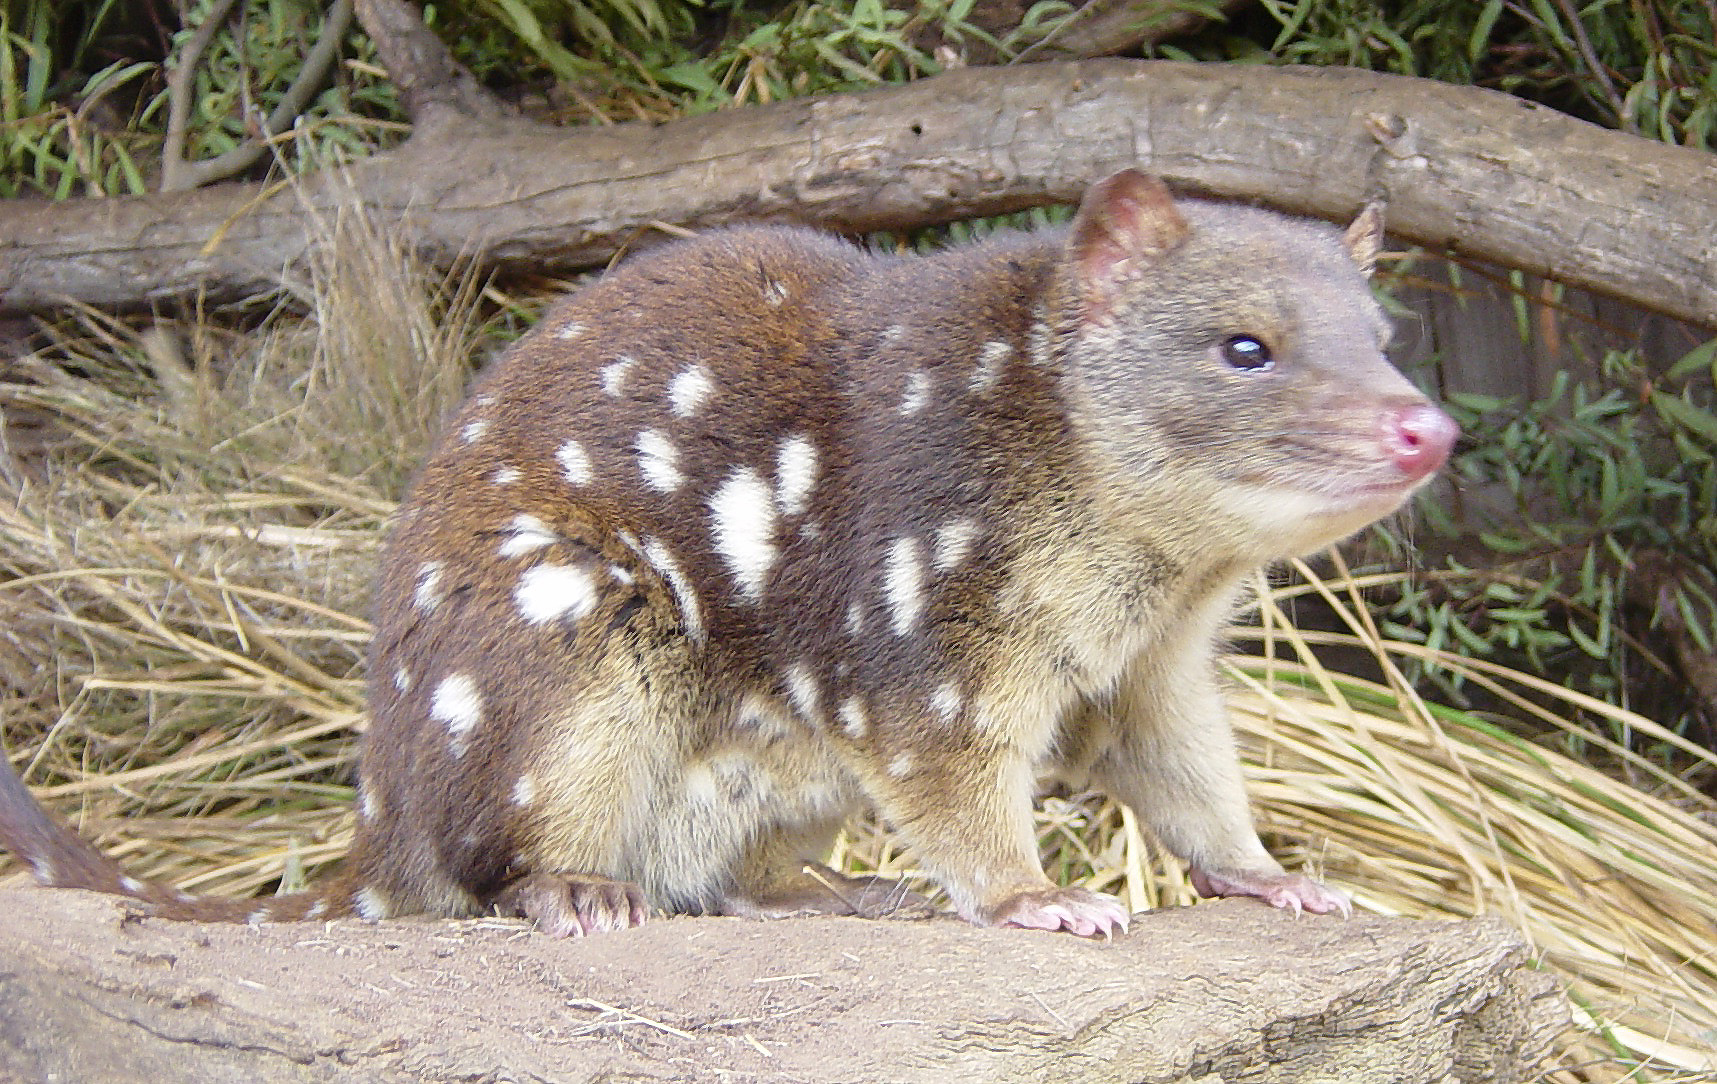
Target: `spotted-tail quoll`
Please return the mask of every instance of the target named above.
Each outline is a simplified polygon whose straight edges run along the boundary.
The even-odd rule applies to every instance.
[[[561,936],[639,925],[652,910],[768,916],[807,911],[876,914],[925,902],[892,886],[812,865],[855,811],[876,809],[969,922],[1106,934],[1128,923],[1116,898],[1047,880],[1035,849],[1032,796],[1045,783],[1093,784],[1129,805],[1190,868],[1197,891],[1322,913],[1348,910],[1345,894],[1283,869],[1256,836],[1212,659],[1218,635],[1257,565],[1320,548],[1393,511],[1447,459],[1456,428],[1384,359],[1388,325],[1367,288],[1382,225],[1368,210],[1345,231],[1252,208],[1176,198],[1157,180],[1129,169],[1092,187],[1068,230],[1001,234],[925,257],[876,253],[812,231],[777,227],[722,229],[636,257],[564,301],[483,376],[449,425],[397,517],[380,567],[355,843],[346,872],[318,891],[258,903],[192,899],[132,880],[37,809],[18,780],[0,781],[0,838],[46,881],[141,896],[161,915],[194,918],[518,914]]]

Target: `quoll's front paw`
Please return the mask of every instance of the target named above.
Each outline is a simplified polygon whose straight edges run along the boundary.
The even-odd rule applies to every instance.
[[[588,933],[612,931],[642,925],[648,917],[648,906],[638,885],[593,875],[572,873],[539,873],[525,876],[507,887],[495,898],[495,908],[500,915],[525,917],[534,920],[541,931],[555,937],[581,937]]]
[[[1121,902],[1113,896],[1077,888],[1049,888],[1018,893],[986,911],[979,920],[986,925],[1049,930],[1066,930],[1080,936],[1110,936],[1118,929],[1125,933],[1130,917]]]
[[[1194,869],[1191,875],[1193,886],[1204,897],[1246,896],[1260,899],[1278,908],[1322,914],[1339,913],[1350,917],[1352,909],[1351,899],[1345,892],[1325,885],[1299,874],[1290,874],[1280,870],[1255,872],[1243,871],[1209,872]]]

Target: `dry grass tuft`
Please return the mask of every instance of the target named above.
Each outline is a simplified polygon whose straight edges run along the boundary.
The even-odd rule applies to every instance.
[[[37,793],[139,873],[203,892],[246,894],[299,881],[344,852],[349,836],[347,768],[361,724],[367,583],[377,541],[405,477],[461,388],[484,333],[472,280],[437,281],[356,216],[330,223],[306,289],[245,335],[194,320],[141,333],[92,313],[0,380],[0,735]],[[1425,649],[1382,639],[1355,603],[1356,591],[1387,578],[1319,577],[1302,566],[1303,584],[1266,598],[1260,625],[1238,635],[1255,652],[1232,659],[1233,715],[1250,760],[1261,828],[1290,863],[1320,867],[1371,912],[1428,916],[1500,913],[1519,926],[1567,985],[1581,1015],[1554,1078],[1566,1081],[1711,1079],[1717,1037],[1717,833],[1714,804],[1677,775],[1572,722],[1577,709],[1675,749],[1678,763],[1709,773],[1715,759],[1636,715],[1584,700],[1539,677],[1439,655],[1536,727],[1564,728],[1627,772],[1627,784],[1474,713],[1423,703],[1400,678],[1394,663]],[[1136,908],[1192,903],[1183,870],[1148,845],[1128,812],[1096,796],[1049,800],[1039,822],[1050,872],[1123,894]],[[906,859],[886,831],[861,824],[840,843],[836,862],[900,872]],[[1322,594],[1350,626],[1341,634],[1296,632],[1282,610],[1307,591]],[[1382,681],[1332,671],[1314,650],[1361,651]]]
[[[145,874],[201,891],[250,893],[342,854],[350,830],[342,811],[351,732],[361,727],[368,579],[384,521],[440,419],[461,396],[478,339],[477,282],[467,274],[438,281],[358,214],[328,222],[306,284],[246,334],[202,320],[158,323],[144,333],[90,311],[54,330],[52,347],[12,363],[0,391],[0,730],[26,778],[85,830]]]
[[[1357,599],[1361,584],[1346,574],[1325,581],[1300,564],[1305,583],[1338,611],[1349,631],[1315,636],[1289,626],[1280,608],[1293,590],[1276,593],[1265,605],[1263,628],[1251,630],[1260,654],[1233,660],[1233,715],[1252,759],[1263,828],[1292,840],[1319,841],[1316,859],[1335,881],[1355,888],[1358,907],[1377,913],[1422,916],[1500,914],[1525,933],[1544,966],[1566,977],[1579,1031],[1562,1054],[1568,1080],[1620,1080],[1636,1057],[1675,1073],[1662,1079],[1711,1079],[1717,1065],[1717,803],[1668,770],[1571,721],[1577,710],[1676,750],[1676,761],[1709,779],[1717,757],[1635,714],[1593,700],[1540,677],[1439,652],[1435,660],[1512,707],[1517,718],[1574,732],[1596,753],[1628,765],[1644,785],[1630,785],[1479,714],[1424,702],[1401,676],[1397,661],[1427,650],[1380,637]],[[1330,671],[1313,652],[1314,643],[1367,652],[1385,677],[1377,683]]]

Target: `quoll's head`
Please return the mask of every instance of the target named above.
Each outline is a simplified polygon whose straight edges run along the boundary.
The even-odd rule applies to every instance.
[[[1053,345],[1084,433],[1114,491],[1157,500],[1165,478],[1180,492],[1192,485],[1250,529],[1279,556],[1317,549],[1393,511],[1446,461],[1459,430],[1388,362],[1384,354],[1391,327],[1367,286],[1382,240],[1381,215],[1370,207],[1343,233],[1332,227],[1248,207],[1175,200],[1160,180],[1127,169],[1092,187],[1073,222],[1060,275]]]

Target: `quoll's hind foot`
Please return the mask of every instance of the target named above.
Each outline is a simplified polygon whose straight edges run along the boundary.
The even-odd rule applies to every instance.
[[[1274,907],[1291,910],[1297,914],[1303,910],[1318,914],[1339,913],[1346,917],[1351,915],[1352,903],[1347,893],[1322,884],[1303,875],[1276,871],[1231,871],[1209,872],[1194,869],[1191,875],[1192,883],[1200,895],[1208,898],[1240,896],[1258,898]]]
[[[590,874],[568,873],[538,873],[525,876],[507,887],[495,899],[495,909],[500,915],[531,918],[543,932],[556,937],[580,937],[586,934],[611,931],[642,925],[648,918],[648,907],[641,889],[637,885]]]
[[[754,918],[778,918],[809,914],[850,915],[863,918],[922,919],[935,915],[935,909],[926,898],[895,879],[876,875],[857,876],[841,873],[820,864],[810,864],[800,873],[755,896],[735,896],[726,901],[723,910],[729,915]]]
[[[1079,936],[1111,936],[1117,931],[1126,932],[1130,916],[1120,901],[1111,895],[1075,888],[1047,888],[1021,892],[982,913],[976,921],[983,925],[1050,930],[1066,930]]]

